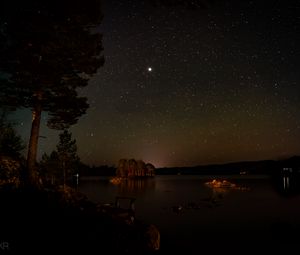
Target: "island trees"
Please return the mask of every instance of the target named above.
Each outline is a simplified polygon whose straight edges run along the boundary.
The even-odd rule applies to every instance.
[[[130,177],[137,177],[154,176],[155,174],[155,167],[151,164],[149,163],[145,164],[145,162],[141,160],[129,159],[130,160],[124,159],[120,159],[116,170],[116,175],[119,177],[125,178]]]
[[[95,32],[102,19],[99,0],[91,0],[87,2],[82,0],[48,1],[31,0],[27,1],[17,1],[13,0],[2,3],[0,11],[0,52],[1,56],[0,67],[0,99],[1,103],[14,109],[23,107],[31,109],[32,115],[32,127],[28,147],[26,180],[31,184],[37,184],[36,158],[40,124],[42,111],[48,112],[48,127],[61,130],[77,123],[79,117],[85,113],[88,107],[87,98],[78,96],[77,89],[86,86],[90,77],[103,63],[101,34]]]

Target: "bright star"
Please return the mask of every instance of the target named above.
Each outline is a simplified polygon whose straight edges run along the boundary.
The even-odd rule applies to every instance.
[[[148,71],[151,72],[152,71],[152,67],[148,67]]]

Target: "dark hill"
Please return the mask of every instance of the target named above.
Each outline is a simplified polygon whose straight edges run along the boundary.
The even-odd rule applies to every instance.
[[[177,174],[187,175],[198,174],[208,175],[213,174],[221,174],[219,175],[228,174],[242,174],[240,173],[249,174],[265,174],[272,175],[276,173],[281,169],[285,167],[296,168],[300,168],[300,156],[295,156],[290,158],[281,160],[273,160],[251,161],[235,162],[223,164],[202,165],[191,167],[176,167],[160,168],[156,169],[156,174],[160,175]]]

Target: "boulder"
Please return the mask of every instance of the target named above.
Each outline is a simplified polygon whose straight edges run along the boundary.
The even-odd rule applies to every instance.
[[[160,248],[160,233],[158,229],[155,225],[151,224],[147,226],[144,234],[145,238],[146,244],[147,249],[151,251],[158,251]]]

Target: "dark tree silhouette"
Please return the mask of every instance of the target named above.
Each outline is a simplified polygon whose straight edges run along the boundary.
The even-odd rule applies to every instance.
[[[17,187],[20,183],[20,179],[22,170],[23,162],[22,152],[25,147],[22,139],[20,135],[18,135],[15,129],[13,124],[7,120],[7,113],[6,109],[1,109],[0,122],[0,186],[8,184]]]
[[[58,180],[60,180],[61,174],[62,176],[59,161],[59,159],[57,151],[53,150],[49,155],[45,153],[42,156],[40,163],[40,176],[42,177],[43,181],[44,182],[48,183],[48,181],[52,185],[56,184]]]
[[[4,112],[0,117],[0,156],[8,156],[17,159],[19,159],[23,150],[25,147],[24,143],[20,135],[18,135],[12,124],[7,121],[6,117]]]
[[[21,1],[12,0],[1,3],[0,14],[0,98],[1,104],[9,106],[15,109],[22,107],[32,109],[32,125],[30,138],[28,146],[27,165],[27,181],[33,185],[37,183],[36,159],[41,115],[42,111],[48,112],[48,127],[62,130],[76,123],[81,115],[85,113],[88,106],[87,99],[78,95],[76,89],[87,85],[90,75],[94,74],[104,62],[102,55],[102,35],[96,32],[102,18],[99,0],[91,0],[87,2],[82,0],[44,1],[35,0]]]
[[[63,175],[63,184],[65,185],[68,177],[78,171],[75,169],[78,167],[80,159],[79,158],[77,154],[77,149],[76,140],[72,138],[72,133],[71,133],[66,130],[64,130],[59,136],[59,142],[57,146],[57,150],[59,162],[60,162]]]
[[[77,153],[77,149],[76,140],[72,138],[72,133],[65,130],[59,135],[59,142],[56,147],[56,150],[52,151],[50,155],[44,153],[40,162],[41,175],[46,182],[50,181],[52,185],[55,184],[64,184],[65,186],[67,180],[71,179],[72,176],[79,171],[80,163],[80,159]]]

